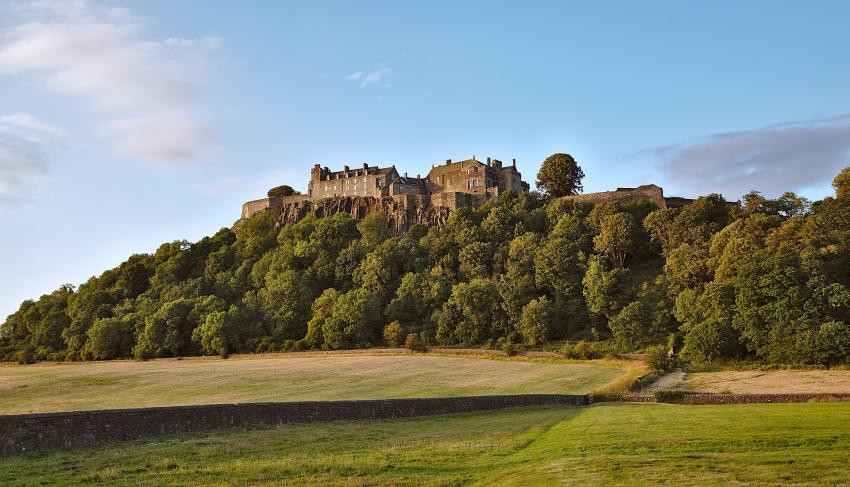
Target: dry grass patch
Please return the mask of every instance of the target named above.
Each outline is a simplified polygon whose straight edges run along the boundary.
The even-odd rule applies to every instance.
[[[850,393],[850,370],[776,370],[762,371],[755,370],[751,371],[719,371],[687,373],[683,372],[675,372],[667,375],[651,386],[648,390],[677,390],[699,392],[730,393],[775,393],[779,394],[792,393]]]
[[[210,358],[140,362],[128,361],[0,366],[0,414],[112,408],[244,402],[363,399],[533,393],[552,393],[573,394],[586,393],[618,379],[624,372],[627,362],[613,361],[576,362],[550,358],[530,359],[512,358],[508,360],[479,357],[421,354],[361,354],[282,354],[223,360]]]

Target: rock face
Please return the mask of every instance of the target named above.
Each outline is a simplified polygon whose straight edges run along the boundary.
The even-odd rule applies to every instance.
[[[278,205],[269,205],[269,210],[278,212],[278,220],[281,225],[294,224],[310,214],[319,217],[324,217],[344,213],[357,220],[364,218],[368,213],[381,212],[387,216],[396,234],[403,234],[413,225],[420,224],[439,227],[444,227],[452,210],[452,208],[419,203],[411,205],[409,200],[389,197],[356,197],[338,197],[319,200],[303,199],[299,201],[288,201],[282,202]]]

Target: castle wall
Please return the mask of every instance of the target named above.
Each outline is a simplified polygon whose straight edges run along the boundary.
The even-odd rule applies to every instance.
[[[600,192],[566,196],[561,199],[569,199],[585,203],[599,204],[611,201],[615,201],[623,203],[628,202],[642,201],[644,200],[652,202],[661,209],[668,208],[664,197],[662,188],[655,185],[644,185],[636,188],[621,188],[614,191]]]

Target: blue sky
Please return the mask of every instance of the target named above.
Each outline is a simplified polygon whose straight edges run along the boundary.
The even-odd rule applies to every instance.
[[[829,181],[850,159],[850,2],[711,1],[595,2],[336,2],[128,1],[0,1],[0,318],[15,310],[22,299],[46,293],[66,282],[78,284],[138,252],[152,252],[161,242],[184,238],[195,240],[235,221],[243,201],[263,196],[268,187],[285,183],[305,190],[309,167],[317,161],[332,167],[370,162],[424,175],[434,162],[471,157],[515,158],[526,179],[532,182],[541,161],[552,152],[571,152],[586,171],[586,192],[652,182],[662,185],[667,194],[690,196],[719,191],[732,200],[754,187],[772,196],[790,189],[815,199],[829,194]]]

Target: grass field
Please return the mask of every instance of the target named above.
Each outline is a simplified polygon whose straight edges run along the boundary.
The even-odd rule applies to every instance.
[[[584,393],[622,379],[635,371],[615,362],[574,363],[562,361],[497,359],[426,354],[290,354],[223,359],[158,360],[146,362],[128,361],[0,366],[0,414],[110,408],[217,403],[309,400],[362,399],[527,393]]]
[[[612,485],[678,484],[719,485],[749,484],[846,485],[850,480],[850,404],[838,403],[778,404],[712,406],[606,403],[585,407],[540,407],[450,416],[366,422],[343,422],[188,435],[76,451],[0,458],[0,485],[154,485],[317,485]]]
[[[668,374],[649,387],[649,391],[660,390],[675,390],[709,392],[756,393],[850,393],[850,370],[772,370],[770,371],[721,371],[686,373],[676,372]]]

